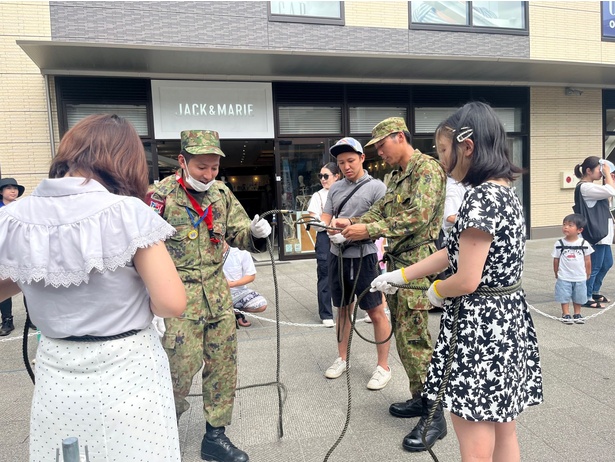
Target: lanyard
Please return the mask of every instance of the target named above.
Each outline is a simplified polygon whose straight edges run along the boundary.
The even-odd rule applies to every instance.
[[[217,244],[220,242],[215,236],[213,232],[213,219],[212,206],[208,206],[204,212],[200,205],[192,195],[188,192],[183,179],[178,173],[176,179],[180,185],[181,185],[190,201],[191,204],[194,209],[198,213],[199,219],[195,222],[191,213],[186,206],[186,210],[193,226],[196,230],[202,221],[204,220],[209,232],[210,240],[212,243]]]

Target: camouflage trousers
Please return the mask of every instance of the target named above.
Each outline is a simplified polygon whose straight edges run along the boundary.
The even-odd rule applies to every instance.
[[[395,337],[397,350],[409,380],[409,388],[413,397],[419,397],[422,391],[433,349],[428,328],[428,311],[412,309],[408,306],[414,306],[412,299],[405,294],[412,294],[413,291],[401,290],[397,294],[388,297],[389,308],[395,321]]]
[[[219,317],[203,321],[175,318],[165,319],[166,331],[162,342],[169,359],[177,417],[189,409],[190,405],[185,397],[189,394],[194,375],[203,367],[202,376],[203,408],[205,420],[214,427],[228,426],[231,422],[237,379],[237,340],[234,313],[230,310]]]

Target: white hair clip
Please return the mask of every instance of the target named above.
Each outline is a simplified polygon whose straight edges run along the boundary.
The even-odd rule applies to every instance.
[[[469,127],[462,127],[459,133],[456,137],[457,142],[461,143],[462,142],[469,138],[473,135],[473,129]]]

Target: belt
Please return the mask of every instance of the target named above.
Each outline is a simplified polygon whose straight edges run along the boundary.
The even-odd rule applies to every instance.
[[[510,286],[501,287],[492,287],[482,286],[476,289],[476,291],[472,293],[483,296],[499,296],[508,295],[517,292],[521,287],[523,281],[519,280],[516,283]],[[472,295],[471,293],[467,295]]]
[[[59,340],[64,340],[78,342],[98,342],[114,340],[124,338],[135,335],[141,331],[140,329],[134,329],[122,333],[111,336],[92,336],[88,335],[82,336],[71,336],[63,338]]]

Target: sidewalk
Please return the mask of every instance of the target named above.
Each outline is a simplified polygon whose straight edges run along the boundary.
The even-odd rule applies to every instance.
[[[252,462],[322,462],[344,426],[347,408],[346,377],[328,381],[322,374],[336,357],[335,330],[321,327],[317,316],[315,260],[276,264],[281,321],[315,325],[314,327],[280,326],[281,346],[281,380],[287,391],[283,412],[284,437],[278,439],[278,398],[275,386],[252,388],[238,391],[232,424],[227,433],[237,446],[247,451]],[[566,325],[532,312],[538,335],[543,370],[545,402],[524,412],[517,423],[523,462],[605,462],[615,460],[615,429],[613,422],[615,394],[611,380],[615,378],[615,310],[611,310],[580,325]],[[428,453],[408,453],[401,448],[401,441],[417,419],[397,419],[388,414],[389,403],[408,399],[407,382],[393,342],[389,358],[394,377],[382,391],[370,391],[365,387],[376,365],[375,348],[355,335],[353,339],[350,376],[352,405],[350,425],[343,440],[328,460],[332,462],[404,461],[427,462],[432,460]],[[0,369],[0,416],[3,429],[0,445],[2,460],[17,462],[27,461],[29,408],[33,388],[21,359],[21,331],[25,316],[19,295],[14,298],[16,332],[0,339],[0,349],[3,359]],[[239,329],[239,387],[276,381],[276,324],[250,318],[252,327]],[[554,282],[551,253],[554,239],[528,241],[523,285],[530,304],[548,314],[559,316],[560,306],[553,301]],[[192,397],[192,408],[180,420],[180,435],[184,462],[200,461],[200,443],[204,430],[200,397]],[[271,303],[261,317],[275,319],[274,292],[271,267],[259,264],[255,286]],[[441,462],[460,460],[456,437],[448,417],[449,435],[435,445],[434,450]],[[602,291],[609,299],[615,300],[615,268],[606,277]],[[430,328],[434,340],[438,331],[439,313],[431,313]],[[374,335],[371,326],[361,322],[360,331],[370,338]],[[200,393],[200,377],[196,377],[191,393]],[[36,337],[30,338],[30,355],[34,356]],[[599,312],[585,307],[582,313],[586,316]]]

